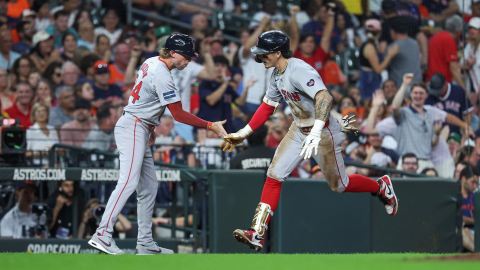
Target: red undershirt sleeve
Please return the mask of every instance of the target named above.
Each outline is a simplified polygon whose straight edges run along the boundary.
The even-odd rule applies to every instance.
[[[267,104],[263,101],[252,117],[249,123],[247,124],[253,129],[251,130],[255,130],[260,127],[269,119],[270,115],[272,115],[275,109],[275,107]]]
[[[170,111],[171,112],[174,119],[179,122],[189,125],[201,128],[203,128],[207,129],[210,124],[211,123],[198,117],[190,113],[183,110],[181,102],[174,102],[176,103],[171,103],[167,105],[167,107]]]

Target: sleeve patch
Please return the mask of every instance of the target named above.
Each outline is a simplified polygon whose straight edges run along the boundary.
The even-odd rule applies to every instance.
[[[163,93],[163,98],[166,100],[170,99],[176,96],[175,93],[175,91],[171,90],[173,91],[170,91]]]
[[[314,86],[315,82],[315,80],[313,79],[311,79],[305,84],[310,87]]]

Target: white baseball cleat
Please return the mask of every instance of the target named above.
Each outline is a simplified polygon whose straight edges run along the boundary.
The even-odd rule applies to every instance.
[[[174,251],[170,249],[165,248],[158,246],[156,242],[150,242],[152,243],[144,244],[137,244],[136,249],[136,254],[139,255],[158,255],[162,254],[163,255],[174,254]]]
[[[88,242],[88,244],[98,250],[107,254],[114,255],[120,255],[125,253],[119,248],[118,247],[115,242],[111,237],[98,235],[96,232]]]

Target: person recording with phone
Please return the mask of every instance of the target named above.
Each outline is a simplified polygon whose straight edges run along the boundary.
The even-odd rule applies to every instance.
[[[48,201],[48,205],[51,212],[49,224],[50,236],[54,238],[67,239],[72,237],[74,213],[75,213],[74,208],[75,207],[74,203],[76,200],[75,195],[75,191],[74,182],[71,180],[60,181],[58,188],[50,197]]]

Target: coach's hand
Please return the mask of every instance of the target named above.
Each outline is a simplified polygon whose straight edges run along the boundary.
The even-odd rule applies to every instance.
[[[226,135],[227,135],[227,133],[223,126],[226,122],[226,120],[221,121],[213,122],[209,127],[209,129],[216,133],[218,136],[223,137]]]
[[[249,125],[247,124],[245,127],[234,133],[226,134],[228,135],[224,136],[224,141],[222,145],[222,150],[228,152],[230,152],[234,150],[236,145],[241,144],[253,131]]]

